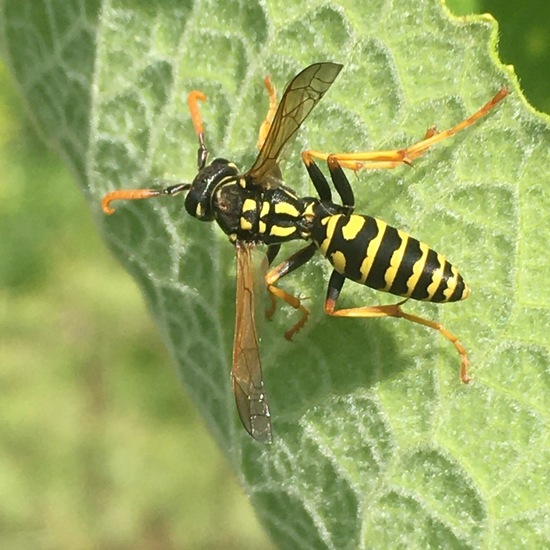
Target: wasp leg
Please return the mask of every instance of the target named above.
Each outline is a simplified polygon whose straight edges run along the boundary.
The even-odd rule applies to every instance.
[[[263,81],[269,97],[269,105],[268,112],[265,119],[260,127],[257,145],[258,149],[261,150],[271,127],[271,125],[277,109],[277,97],[275,89],[269,76],[266,76]]]
[[[312,157],[307,155],[307,151],[302,152],[302,159],[305,165],[311,180],[321,200],[332,201],[332,193],[329,185],[327,179],[314,161]]]
[[[317,248],[316,243],[312,243],[298,251],[287,259],[268,272],[265,277],[265,281],[270,294],[284,301],[294,308],[301,311],[302,315],[301,319],[288,330],[285,333],[285,337],[289,340],[304,326],[307,321],[309,314],[309,310],[302,305],[299,298],[291,294],[276,286],[277,281],[303,265],[312,258]]]
[[[355,199],[352,188],[347,177],[343,171],[336,155],[327,155],[327,162],[333,183],[337,192],[340,197],[342,205],[349,208],[349,213],[352,213],[355,203]],[[309,175],[319,195],[322,200],[332,200],[332,194],[327,180],[311,156],[307,156],[307,151],[302,153],[302,159],[305,165]]]
[[[403,164],[411,164],[413,160],[419,157],[429,148],[433,145],[448,138],[472,125],[491,111],[509,93],[504,87],[489,101],[476,112],[451,128],[438,133],[433,127],[429,129],[422,140],[406,148],[402,149],[380,151],[349,153],[337,153],[333,154],[312,150],[305,151],[302,156],[309,159],[313,157],[323,160],[328,160],[329,155],[336,157],[342,167],[356,171],[362,169],[391,169]]]
[[[404,300],[396,304],[390,305],[368,306],[336,310],[336,303],[345,280],[344,276],[333,270],[329,283],[324,309],[328,315],[339,317],[371,318],[390,317],[402,318],[407,320],[433,329],[439,332],[449,341],[453,344],[460,356],[461,362],[460,377],[463,383],[468,383],[471,379],[468,373],[469,360],[465,349],[459,341],[456,335],[447,330],[442,324],[414,315],[406,313],[401,309],[401,305],[408,300]]]
[[[281,246],[280,244],[276,244],[272,245],[269,245],[266,253],[266,257],[268,262],[268,266],[270,266],[271,265],[278,254],[280,250]]]
[[[342,205],[348,208],[351,214],[355,205],[355,199],[351,185],[338,160],[337,156],[328,154],[327,161],[332,181],[337,192],[340,197]],[[322,200],[332,200],[330,187],[324,175],[312,158],[302,153],[302,159],[308,171],[308,173],[319,195]]]
[[[266,257],[267,265],[270,266],[279,252],[281,247],[280,243],[275,245],[269,245],[266,253]],[[268,309],[267,309],[265,314],[268,319],[274,315],[276,308],[276,300],[274,295],[269,291],[270,305]]]
[[[342,201],[342,205],[350,208],[350,213],[351,213],[355,204],[355,200],[352,188],[347,177],[344,172],[339,162],[337,157],[333,155],[329,155],[327,162],[332,181]]]
[[[435,135],[439,134],[439,132],[435,126],[431,126],[427,131],[423,139],[423,141],[424,141],[434,136]]]
[[[276,299],[274,294],[270,291],[269,294],[270,304],[265,313],[265,315],[267,319],[271,319],[275,313],[277,304]]]
[[[192,186],[189,184],[176,184],[162,189],[129,189],[117,190],[110,192],[103,196],[101,203],[102,210],[105,214],[110,215],[114,213],[115,209],[109,205],[113,200],[135,200],[146,199],[156,197],[163,195],[173,196],[180,193],[188,190]]]

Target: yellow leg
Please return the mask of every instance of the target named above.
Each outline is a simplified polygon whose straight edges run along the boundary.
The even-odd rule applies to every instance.
[[[260,151],[269,132],[274,117],[277,109],[277,98],[275,89],[273,85],[269,76],[264,77],[264,85],[268,93],[269,97],[269,107],[268,112],[265,119],[260,128],[259,133],[257,146]]]
[[[289,340],[306,324],[309,316],[309,311],[306,307],[302,305],[300,299],[297,297],[272,284],[268,283],[267,285],[270,295],[281,299],[294,308],[300,311],[302,313],[300,320],[284,333],[285,338]],[[275,307],[275,301],[273,298],[271,307],[267,314],[269,318],[274,313]]]
[[[442,324],[414,315],[409,314],[403,311],[400,307],[406,300],[393,305],[370,306],[353,308],[336,310],[336,300],[327,297],[325,304],[325,312],[330,315],[340,317],[370,318],[391,317],[402,318],[407,320],[436,330],[442,334],[445,338],[453,344],[460,356],[461,362],[460,377],[463,383],[468,383],[472,380],[468,373],[469,360],[465,349],[459,341],[456,335],[447,330]]]
[[[299,298],[291,294],[276,286],[278,280],[303,265],[310,260],[316,250],[316,245],[312,243],[294,254],[269,271],[265,276],[265,282],[271,297],[271,307],[268,311],[268,316],[272,315],[275,310],[275,298],[279,298],[301,312],[302,316],[298,322],[285,332],[285,337],[290,340],[305,324],[309,316],[309,311],[306,307],[302,305]]]
[[[272,292],[269,292],[270,305],[268,309],[266,310],[265,315],[267,319],[271,319],[271,318],[275,313],[277,304],[275,296]]]
[[[302,305],[300,299],[278,287],[274,285],[280,278],[288,273],[288,260],[270,271],[265,277],[265,282],[271,298],[271,306],[267,313],[268,318],[272,316],[275,310],[276,302],[275,297],[284,301],[295,309],[301,311],[302,315],[298,322],[285,332],[285,338],[289,340],[305,325],[309,316],[309,310]]]
[[[302,154],[303,158],[308,160],[312,157],[323,160],[327,160],[329,156],[335,157],[341,166],[356,171],[362,169],[391,169],[403,164],[411,164],[413,160],[421,156],[431,146],[461,131],[470,126],[487,114],[509,93],[504,87],[487,103],[472,115],[451,128],[438,133],[434,128],[430,128],[422,140],[404,149],[368,152],[346,153],[328,153],[312,150],[306,151]]]

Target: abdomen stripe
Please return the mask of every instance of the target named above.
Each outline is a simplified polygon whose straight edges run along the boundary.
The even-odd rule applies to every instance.
[[[350,279],[376,289],[419,300],[438,302],[449,302],[461,300],[469,295],[469,291],[457,269],[448,262],[446,258],[416,239],[372,217],[355,215],[347,216],[337,215],[331,218],[331,228],[322,243],[317,242],[322,252],[331,261],[337,270]]]

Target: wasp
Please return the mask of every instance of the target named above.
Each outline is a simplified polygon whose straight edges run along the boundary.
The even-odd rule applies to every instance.
[[[271,416],[262,373],[255,319],[254,277],[250,250],[257,244],[265,244],[267,262],[270,267],[285,242],[301,239],[309,243],[268,271],[264,279],[272,301],[268,316],[273,313],[277,297],[302,313],[300,319],[284,334],[288,340],[306,323],[309,313],[299,298],[277,286],[279,280],[304,265],[319,251],[333,266],[323,310],[331,316],[372,318],[397,317],[435,329],[453,344],[461,359],[460,375],[464,383],[469,382],[467,352],[456,336],[439,323],[403,311],[401,305],[410,299],[438,302],[453,302],[468,298],[470,290],[457,268],[427,245],[378,219],[354,213],[354,193],[344,170],[387,169],[410,164],[433,145],[474,124],[508,94],[503,88],[479,110],[450,129],[439,132],[432,126],[422,140],[406,148],[383,151],[329,154],[313,150],[302,151],[302,158],[318,197],[301,197],[283,182],[278,162],[283,148],[294,135],[340,73],[342,65],[330,62],[311,64],[295,76],[287,86],[278,105],[275,90],[268,76],[263,80],[269,96],[269,111],[259,133],[259,153],[251,168],[243,173],[230,161],[219,157],[209,162],[199,104],[207,98],[200,91],[192,91],[187,98],[198,143],[198,172],[192,183],[178,183],[162,189],[114,190],[102,198],[102,210],[109,215],[115,211],[110,205],[113,200],[129,200],[185,194],[184,206],[188,214],[202,221],[216,221],[236,250],[236,313],[231,378],[239,416],[246,431],[256,440],[267,443],[272,441]],[[337,301],[346,279],[405,298],[396,304],[337,309]],[[331,181],[339,199],[335,202],[327,179],[314,160],[326,160]]]

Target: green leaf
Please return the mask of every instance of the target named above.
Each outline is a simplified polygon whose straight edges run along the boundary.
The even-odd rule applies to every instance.
[[[511,70],[501,66],[495,56],[496,26],[490,18],[452,19],[436,1],[404,2],[246,2],[232,1],[82,2],[78,0],[2,1],[2,48],[39,129],[72,166],[110,247],[138,281],[167,344],[178,363],[182,379],[220,445],[238,471],[270,536],[283,548],[496,547],[542,547],[549,544],[548,499],[550,492],[548,425],[550,290],[545,265],[550,217],[550,195],[547,175],[550,153],[549,119],[536,114],[524,101]],[[148,187],[156,177],[188,182],[194,177],[197,145],[185,100],[190,89],[201,89],[209,98],[202,108],[208,146],[213,155],[234,159],[244,169],[253,162],[258,128],[267,110],[267,98],[260,79],[268,72],[280,91],[289,78],[314,61],[344,62],[345,69],[310,118],[287,157],[284,179],[302,195],[314,193],[297,154],[306,147],[329,151],[401,148],[421,138],[432,123],[442,130],[470,115],[505,85],[513,92],[496,110],[473,127],[436,147],[409,167],[360,174],[353,180],[359,211],[378,216],[429,243],[460,266],[474,293],[467,302],[444,306],[407,303],[407,311],[443,322],[468,347],[475,379],[468,387],[458,382],[458,355],[450,344],[435,332],[400,320],[339,320],[323,316],[323,302],[329,266],[319,257],[283,282],[282,286],[306,298],[312,313],[310,323],[289,344],[281,334],[296,321],[296,312],[281,307],[272,321],[261,324],[261,351],[273,418],[275,444],[263,447],[250,439],[238,423],[229,381],[234,311],[234,252],[217,227],[190,219],[178,198],[120,204],[116,215],[106,219],[98,207],[102,194],[117,187]],[[343,305],[361,305],[393,300],[349,282],[343,292]]]

